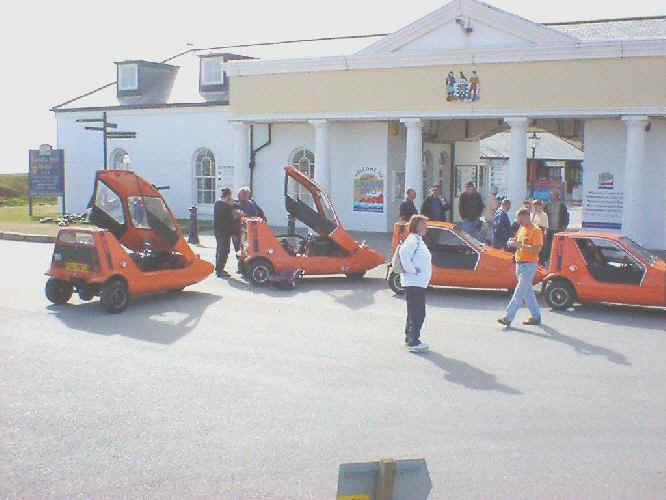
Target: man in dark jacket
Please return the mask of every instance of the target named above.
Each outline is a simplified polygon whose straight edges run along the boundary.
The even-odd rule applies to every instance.
[[[234,209],[231,190],[228,188],[224,188],[221,193],[221,199],[215,202],[214,207],[214,232],[217,243],[216,252],[216,273],[218,277],[227,277],[230,275],[224,270],[230,250],[230,242],[235,229],[234,214]]]
[[[238,192],[238,201],[234,206],[238,211],[239,215],[243,217],[258,217],[267,222],[267,218],[261,208],[251,197],[251,191],[249,187],[241,187]],[[232,239],[235,250],[237,254],[240,249],[240,238],[241,222],[239,216],[235,221],[235,225]],[[242,268],[240,258],[238,258],[238,266],[237,273],[242,273]]]
[[[481,224],[479,218],[483,212],[484,206],[480,193],[476,189],[472,181],[465,183],[465,190],[461,195],[459,199],[459,211],[460,215],[463,220],[463,230],[477,239],[481,239],[480,230]]]
[[[511,207],[510,200],[504,199],[496,212],[492,221],[492,244],[494,248],[502,249],[505,248],[508,240],[513,234],[510,220],[508,214]]]
[[[412,215],[418,214],[417,210],[414,203],[414,199],[416,198],[416,193],[414,189],[408,188],[406,192],[406,198],[400,205],[400,220],[404,222],[408,222]]]
[[[421,214],[432,220],[447,221],[446,211],[450,209],[450,206],[446,199],[442,197],[440,189],[438,185],[434,185],[431,189],[430,195],[426,197],[422,205]]]

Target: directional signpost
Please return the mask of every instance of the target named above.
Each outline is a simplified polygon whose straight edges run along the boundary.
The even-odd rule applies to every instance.
[[[75,121],[83,123],[101,123],[101,126],[85,126],[86,130],[103,132],[103,144],[104,170],[107,170],[107,164],[108,160],[107,156],[107,146],[109,138],[116,139],[132,139],[136,138],[136,132],[122,131],[110,131],[107,129],[116,129],[118,124],[107,122],[107,113],[103,112],[102,118],[78,119]]]

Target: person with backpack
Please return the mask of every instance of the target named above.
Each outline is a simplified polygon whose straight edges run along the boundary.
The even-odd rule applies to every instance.
[[[405,343],[409,352],[424,352],[428,350],[427,344],[422,343],[420,339],[421,330],[426,314],[426,291],[431,279],[432,271],[431,254],[423,238],[427,232],[427,217],[420,215],[412,215],[408,223],[409,234],[396,250],[399,263],[401,283],[406,292],[407,312],[407,317],[405,329]]]

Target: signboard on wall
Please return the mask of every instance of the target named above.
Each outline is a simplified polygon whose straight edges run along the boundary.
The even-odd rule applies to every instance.
[[[64,151],[61,149],[52,149],[50,145],[44,144],[37,150],[29,150],[29,197],[55,197],[64,195]]]
[[[616,185],[614,175],[609,172],[600,172],[597,177],[597,181],[594,187],[585,191],[584,195],[583,210],[583,220],[582,227],[586,229],[602,229],[621,230],[622,226],[623,200],[623,193],[616,190]]]
[[[360,167],[355,171],[353,181],[353,211],[359,212],[384,213],[384,174],[380,169],[373,167]]]

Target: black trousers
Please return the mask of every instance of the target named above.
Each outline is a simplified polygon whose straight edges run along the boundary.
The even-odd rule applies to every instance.
[[[220,236],[216,236],[217,245],[216,246],[216,273],[219,275],[225,268],[230,250],[231,235],[222,235]]]
[[[415,345],[419,343],[421,329],[425,319],[426,313],[426,288],[409,286],[405,287],[407,307],[407,317],[405,329],[405,340],[408,345]]]

